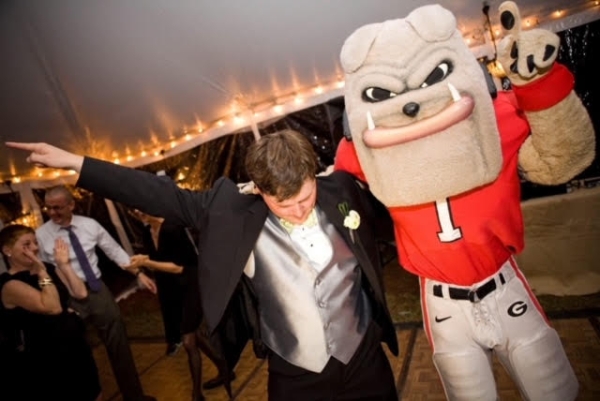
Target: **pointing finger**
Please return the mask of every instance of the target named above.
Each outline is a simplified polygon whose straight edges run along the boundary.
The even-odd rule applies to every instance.
[[[32,151],[36,148],[37,144],[33,143],[13,142],[8,141],[10,142],[5,142],[5,145],[12,148],[20,149],[25,150]]]

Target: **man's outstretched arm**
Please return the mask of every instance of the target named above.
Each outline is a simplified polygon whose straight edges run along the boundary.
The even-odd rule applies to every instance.
[[[42,167],[48,167],[74,170],[80,173],[84,157],[53,146],[46,143],[34,143],[12,142],[6,142],[6,146],[31,152],[27,158],[27,162]]]

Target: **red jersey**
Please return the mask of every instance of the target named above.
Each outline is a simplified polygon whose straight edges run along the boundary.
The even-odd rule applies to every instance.
[[[433,203],[408,207],[394,207],[388,208],[394,221],[396,242],[401,265],[407,270],[419,276],[443,282],[467,286],[478,282],[495,273],[511,254],[520,252],[524,245],[524,232],[520,200],[520,182],[517,170],[519,149],[531,131],[523,114],[517,106],[517,101],[514,92],[500,92],[494,103],[503,156],[503,164],[500,174],[494,182],[459,195],[448,198],[445,203]],[[352,142],[341,140],[336,159],[336,169],[346,170],[365,180]]]

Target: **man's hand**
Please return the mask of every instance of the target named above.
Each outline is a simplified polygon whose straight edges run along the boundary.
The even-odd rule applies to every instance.
[[[69,246],[62,238],[58,237],[55,241],[54,253],[54,257],[57,267],[61,269],[69,263]]]
[[[256,188],[254,182],[252,181],[248,181],[250,182],[242,183],[238,183],[237,185],[240,193],[243,194],[257,194]]]
[[[83,162],[83,156],[77,155],[45,143],[6,142],[7,147],[24,150],[31,152],[26,161],[40,167],[48,167],[66,169],[71,169],[80,172]]]
[[[144,266],[147,261],[149,260],[149,256],[147,255],[141,254],[137,254],[130,257],[130,264],[125,266],[121,266],[122,268],[135,274],[136,274],[140,267]]]
[[[151,293],[156,294],[157,292],[157,288],[155,282],[143,273],[140,272],[137,276],[137,280],[139,288],[144,288],[151,292]]]

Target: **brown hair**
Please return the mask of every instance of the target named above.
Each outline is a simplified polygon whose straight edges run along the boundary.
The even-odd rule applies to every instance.
[[[298,193],[307,179],[315,179],[318,167],[316,154],[310,142],[301,134],[292,130],[286,130],[263,136],[249,147],[246,155],[245,162],[246,172],[259,190],[267,195],[274,196],[280,201],[290,198]]]
[[[30,234],[35,234],[35,231],[30,227],[23,225],[17,224],[13,224],[5,227],[0,230],[0,251],[4,255],[3,250],[5,246],[13,246],[15,243],[22,235],[32,233]]]

